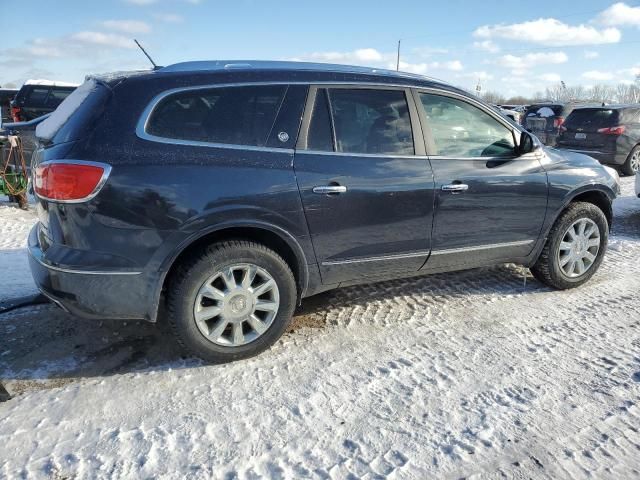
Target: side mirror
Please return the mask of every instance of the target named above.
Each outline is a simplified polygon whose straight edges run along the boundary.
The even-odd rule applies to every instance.
[[[536,144],[534,140],[532,135],[526,131],[521,132],[518,150],[518,153],[521,155],[534,151],[536,147]]]

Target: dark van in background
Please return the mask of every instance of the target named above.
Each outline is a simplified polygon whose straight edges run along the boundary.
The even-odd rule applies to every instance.
[[[569,115],[564,123],[560,128],[560,135],[557,140],[557,147],[589,155],[602,163],[618,167],[624,175],[632,175],[637,173],[640,168],[640,104],[632,105],[609,105],[598,107],[589,107],[577,108]]]
[[[65,98],[77,88],[77,85],[67,83],[55,82],[44,80],[28,80],[17,93],[11,104],[11,117],[14,122],[20,122],[29,121],[46,114],[54,111]]]
[[[530,132],[537,136],[544,145],[551,146],[556,146],[557,137],[559,133],[559,129],[562,125],[575,106],[574,104],[552,103],[540,103],[529,106],[524,113],[523,126]]]

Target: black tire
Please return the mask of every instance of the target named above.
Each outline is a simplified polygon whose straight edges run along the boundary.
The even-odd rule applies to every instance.
[[[536,263],[530,269],[534,277],[541,282],[556,289],[566,289],[578,287],[588,281],[595,273],[602,262],[608,241],[609,226],[604,213],[596,206],[590,203],[582,202],[576,202],[569,205],[556,221],[550,232],[545,245]],[[570,277],[564,273],[561,267],[558,252],[563,238],[569,227],[582,218],[590,219],[598,226],[600,237],[600,245],[595,259],[591,265],[582,275],[575,277]]]
[[[211,363],[225,363],[254,356],[267,349],[277,341],[286,330],[291,321],[297,298],[296,282],[289,265],[274,251],[260,244],[243,240],[235,240],[212,244],[181,264],[170,280],[166,294],[168,321],[179,343],[191,354]],[[223,346],[208,340],[195,323],[194,306],[199,289],[211,275],[227,267],[238,264],[251,264],[263,269],[270,275],[277,285],[279,296],[279,306],[276,314],[267,330],[250,343],[237,346]]]
[[[634,156],[640,155],[640,145],[636,145],[631,151],[628,156],[625,162],[621,167],[620,170],[623,175],[630,176],[635,175],[638,171],[637,163],[634,168],[633,162]]]

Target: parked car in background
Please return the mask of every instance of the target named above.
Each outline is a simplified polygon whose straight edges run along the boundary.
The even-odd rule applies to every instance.
[[[535,135],[547,146],[555,146],[560,126],[564,123],[565,119],[572,111],[576,104],[566,103],[540,103],[531,105],[525,110],[522,124],[527,130]]]
[[[500,107],[501,106],[495,104],[491,104],[492,107],[498,112],[505,117],[510,119],[513,122],[519,125],[520,123],[520,114],[517,112],[513,110],[504,109]]]
[[[13,120],[11,116],[11,100],[14,98],[18,91],[18,89],[8,88],[0,88],[0,123],[9,122]]]
[[[521,124],[524,117],[524,112],[526,111],[527,105],[499,105],[500,108],[506,111],[511,112],[515,112],[515,114],[512,118],[520,124]]]
[[[595,107],[580,107],[573,110],[560,128],[560,134],[557,140],[557,147],[587,154],[604,164],[615,166],[625,175],[634,175],[640,168],[640,104],[632,105],[610,105]]]
[[[58,305],[82,317],[156,320],[164,304],[176,339],[193,354],[217,363],[253,356],[271,346],[288,327],[295,307],[304,297],[341,286],[505,263],[527,265],[538,280],[558,289],[577,287],[590,279],[604,258],[612,215],[612,201],[619,192],[618,173],[587,156],[543,147],[538,140],[468,92],[421,76],[345,65],[247,61],[237,62],[186,62],[151,71],[91,78],[36,128],[42,145],[36,153],[33,184],[38,203],[39,221],[28,237],[29,262],[36,285]]]
[[[76,89],[78,85],[64,82],[57,82],[46,80],[28,80],[17,93],[11,104],[11,114],[13,122],[20,122],[29,121],[52,111],[72,92]]]

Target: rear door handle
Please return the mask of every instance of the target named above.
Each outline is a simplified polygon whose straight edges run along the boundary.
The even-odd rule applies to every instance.
[[[347,187],[339,185],[330,185],[328,186],[317,186],[312,189],[313,193],[320,194],[339,194],[347,192]]]
[[[444,185],[441,187],[442,191],[445,191],[454,193],[458,193],[463,192],[468,190],[469,186],[466,184],[455,183],[455,184]]]

